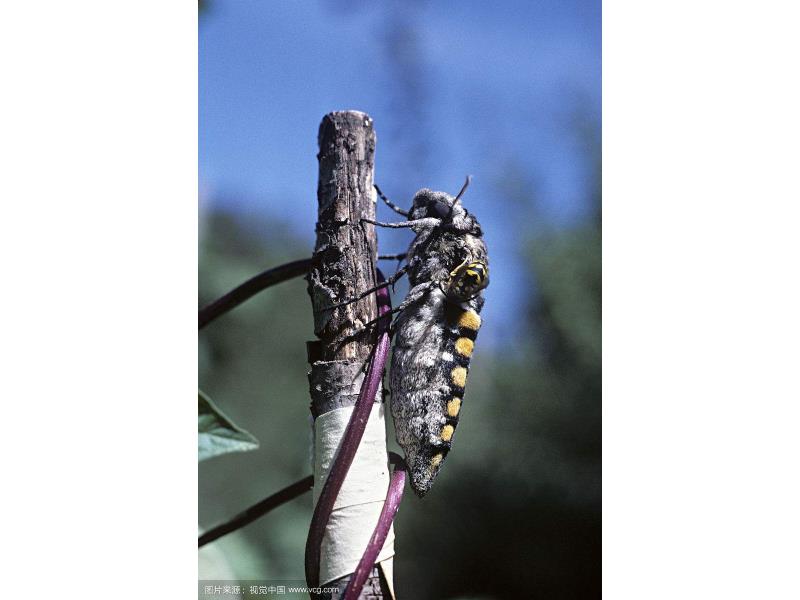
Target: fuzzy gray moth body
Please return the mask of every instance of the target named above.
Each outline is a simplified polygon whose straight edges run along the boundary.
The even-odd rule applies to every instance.
[[[460,417],[471,356],[481,320],[479,315],[484,302],[483,290],[488,284],[488,257],[480,226],[475,218],[460,203],[460,197],[424,189],[416,193],[408,219],[416,234],[407,254],[410,288],[393,327],[395,332],[390,373],[391,407],[398,442],[404,451],[412,488],[420,498],[429,491],[451,448]]]

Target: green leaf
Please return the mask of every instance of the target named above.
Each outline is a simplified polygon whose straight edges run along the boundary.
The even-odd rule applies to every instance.
[[[250,451],[259,448],[259,441],[248,432],[234,424],[225,414],[216,407],[209,397],[199,390],[198,395],[199,402],[198,413],[198,461],[202,461],[212,457],[227,453],[234,452]]]

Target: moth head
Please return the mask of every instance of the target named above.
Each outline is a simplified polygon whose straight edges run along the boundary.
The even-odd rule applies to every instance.
[[[419,219],[432,217],[446,222],[452,219],[453,215],[457,214],[462,215],[464,210],[460,203],[455,204],[455,198],[444,192],[438,192],[425,188],[415,194],[410,212],[409,219]]]
[[[444,225],[455,225],[457,229],[461,229],[467,220],[471,217],[461,203],[461,199],[471,181],[471,176],[467,176],[466,180],[458,194],[454,197],[444,192],[436,192],[426,188],[418,191],[413,200],[409,219],[433,218],[439,219]],[[470,230],[474,225],[470,222],[466,231]]]
[[[482,261],[471,261],[465,260],[451,272],[449,277],[442,289],[449,298],[458,302],[463,302],[472,299],[482,290],[488,286],[489,282],[489,272],[488,265]]]

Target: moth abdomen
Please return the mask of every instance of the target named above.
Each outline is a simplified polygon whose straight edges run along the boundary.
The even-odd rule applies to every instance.
[[[409,464],[412,488],[419,497],[424,497],[431,487],[434,479],[440,468],[444,459],[450,451],[450,443],[446,444],[427,444],[422,446],[418,449],[414,461]]]
[[[445,310],[439,358],[436,370],[442,385],[435,393],[438,399],[428,406],[429,416],[419,444],[414,453],[414,460],[411,466],[412,486],[419,496],[423,496],[430,488],[451,448],[459,421],[467,380],[468,372],[475,341],[481,322],[478,312],[479,306],[468,308],[447,304]]]

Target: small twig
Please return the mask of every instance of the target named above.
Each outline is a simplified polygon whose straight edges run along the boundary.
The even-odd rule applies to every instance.
[[[314,510],[306,545],[305,558],[306,579],[310,587],[319,587],[320,550],[323,537],[336,499],[354,458],[367,424],[383,374],[389,350],[388,317],[379,321],[379,338],[371,357],[366,375],[333,465],[325,482]],[[391,311],[391,304],[388,291],[384,288],[377,291],[378,312],[382,317]],[[378,270],[378,281],[383,281],[383,275]]]
[[[245,510],[227,522],[215,527],[201,535],[198,539],[198,547],[201,547],[225,535],[243,527],[256,520],[275,508],[297,497],[310,490],[313,485],[313,476],[308,476],[279,491]]]
[[[385,542],[403,496],[406,477],[406,468],[403,459],[393,453],[389,454],[395,466],[387,492],[386,499],[373,534],[359,563],[347,584],[344,594],[344,600],[357,600],[372,570],[376,560]]]
[[[311,259],[304,259],[285,264],[263,272],[246,281],[231,291],[200,310],[198,316],[200,330],[213,320],[236,307],[259,292],[275,284],[306,274],[309,270],[312,263]]]

